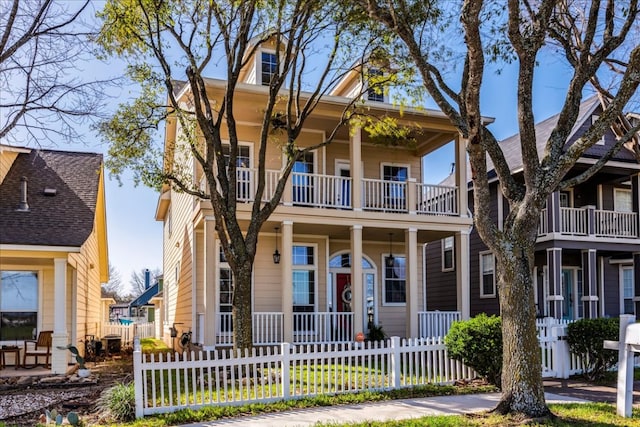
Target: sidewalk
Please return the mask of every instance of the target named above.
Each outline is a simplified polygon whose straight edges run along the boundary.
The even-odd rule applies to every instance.
[[[347,405],[311,408],[277,413],[252,416],[185,425],[184,427],[205,427],[214,426],[237,427],[285,427],[312,426],[318,423],[341,423],[370,421],[381,421],[416,418],[434,415],[452,415],[486,411],[494,408],[501,396],[497,393],[488,393],[457,396],[445,396],[399,400],[353,405]],[[547,403],[587,402],[588,401],[572,397],[546,393]]]

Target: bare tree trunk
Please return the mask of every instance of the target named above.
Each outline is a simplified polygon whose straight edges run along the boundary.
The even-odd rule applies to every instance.
[[[501,309],[503,344],[502,395],[495,411],[503,414],[517,412],[533,417],[544,417],[552,415],[545,402],[543,385],[540,372],[541,357],[535,324],[536,313],[532,279],[533,249],[526,238],[517,239],[520,236],[508,235],[506,244],[511,250],[505,253],[496,254],[499,296]],[[526,243],[519,245],[518,241]]]
[[[238,266],[238,271],[234,271],[233,308],[232,307],[234,335],[234,349],[246,349],[251,348],[253,344],[252,337],[252,279],[252,273],[253,263],[248,261]]]

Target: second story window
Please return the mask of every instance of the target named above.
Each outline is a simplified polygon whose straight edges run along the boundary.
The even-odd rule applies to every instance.
[[[450,271],[454,270],[454,237],[450,236],[442,240],[442,271]]]
[[[490,252],[481,252],[480,255],[480,298],[496,298],[495,272],[495,260],[493,254]]]
[[[262,51],[261,54],[261,84],[269,87],[272,77],[277,73],[277,63],[276,54],[271,52],[266,52]]]
[[[385,102],[384,92],[382,87],[376,82],[377,78],[382,77],[384,73],[378,69],[373,68],[368,70],[369,86],[375,86],[371,87],[367,90],[367,100],[371,101],[380,102]]]

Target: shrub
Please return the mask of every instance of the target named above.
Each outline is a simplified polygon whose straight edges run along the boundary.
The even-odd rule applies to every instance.
[[[597,318],[595,319],[582,319],[574,322],[568,325],[567,338],[570,351],[580,358],[584,367],[584,376],[591,381],[602,379],[608,370],[614,367],[617,362],[618,354],[616,350],[603,349],[603,340],[618,340],[619,336],[619,319],[615,318]]]
[[[473,318],[464,321],[454,322],[445,338],[445,343],[449,356],[472,368],[481,376],[491,383],[499,387],[501,383],[502,357],[502,340],[501,321],[500,317],[481,314]]]
[[[116,421],[131,421],[135,419],[135,392],[133,384],[124,384],[120,383],[103,391],[97,403],[98,409],[112,418]]]

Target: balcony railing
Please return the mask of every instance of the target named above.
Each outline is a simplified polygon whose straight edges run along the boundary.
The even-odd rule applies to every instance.
[[[455,215],[459,214],[458,203],[458,187],[433,185],[409,182],[365,178],[361,180],[362,199],[361,208],[365,211],[373,211],[389,213],[413,213],[433,215]],[[296,206],[341,209],[353,209],[353,179],[349,177],[292,172],[289,185],[282,197],[281,204],[287,203]],[[255,197],[258,169],[237,168],[236,194],[238,202],[252,202]],[[264,203],[273,197],[282,171],[266,170],[265,187],[262,199]],[[203,176],[199,183],[199,189],[208,194],[207,183]]]
[[[541,211],[538,231],[539,235],[544,235],[555,231],[556,232],[564,235],[579,236],[590,236],[608,238],[634,238],[638,237],[638,226],[637,213],[633,212],[623,212],[604,210],[598,210],[593,207],[576,208],[560,207],[560,222],[555,230],[549,221],[547,208]]]
[[[352,333],[353,313],[347,312],[317,312],[313,313],[293,313],[294,335],[294,343],[300,344],[352,342],[353,340]]]

